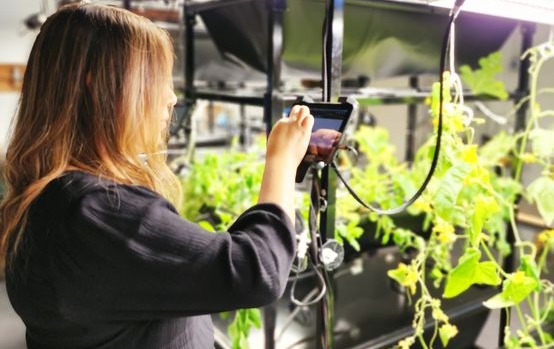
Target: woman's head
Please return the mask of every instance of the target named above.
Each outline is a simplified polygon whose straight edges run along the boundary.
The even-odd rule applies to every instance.
[[[6,196],[0,207],[1,248],[5,250],[7,238],[20,224],[29,205],[49,182],[67,170],[78,169],[124,183],[144,185],[167,196],[176,193],[175,188],[169,189],[177,181],[165,163],[165,156],[159,155],[165,145],[170,110],[177,100],[172,91],[171,74],[173,59],[172,43],[167,33],[146,19],[119,8],[88,4],[73,4],[64,7],[48,18],[37,37],[31,52],[25,73],[19,107],[6,157],[5,177],[7,184]],[[144,161],[144,154],[152,154]]]
[[[22,131],[18,126],[24,129],[23,135],[73,137],[67,142],[74,147],[69,155],[75,161],[90,165],[96,162],[106,166],[112,156],[123,156],[132,164],[138,161],[138,153],[156,150],[163,140],[159,138],[162,134],[160,119],[167,115],[173,58],[172,46],[168,35],[148,20],[124,10],[111,7],[85,4],[65,6],[47,20],[36,40],[28,64],[22,93],[19,117],[15,132]],[[14,142],[20,142],[14,135]]]

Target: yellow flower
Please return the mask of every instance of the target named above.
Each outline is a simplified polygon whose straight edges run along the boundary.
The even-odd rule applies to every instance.
[[[413,206],[417,209],[424,212],[429,213],[433,210],[432,209],[430,202],[422,197],[419,198],[419,199],[414,202]]]
[[[418,276],[417,269],[412,265],[407,265],[403,263],[399,263],[397,268],[388,272],[389,277],[393,278],[403,286],[409,289],[411,294],[415,294],[417,287]]]
[[[462,158],[465,162],[472,164],[476,164],[478,162],[477,151],[477,146],[475,145],[471,145],[467,147],[466,148],[463,153]]]
[[[540,233],[537,238],[539,242],[544,244],[545,243],[550,239],[554,239],[554,229],[549,229],[551,230],[545,230]]]
[[[451,244],[457,239],[457,235],[455,233],[455,229],[453,225],[439,218],[435,224],[433,230],[437,235],[437,239],[443,244]]]

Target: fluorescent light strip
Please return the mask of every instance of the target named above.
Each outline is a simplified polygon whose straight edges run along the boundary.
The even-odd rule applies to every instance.
[[[554,0],[466,0],[462,8],[463,11],[478,13],[495,16],[515,19],[545,24],[554,25]],[[433,6],[452,8],[454,0],[432,0],[428,3]]]

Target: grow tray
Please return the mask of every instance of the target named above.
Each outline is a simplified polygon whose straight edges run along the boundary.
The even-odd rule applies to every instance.
[[[391,246],[365,252],[355,259],[340,267],[335,273],[335,308],[334,349],[352,348],[359,349],[382,349],[391,347],[401,339],[412,335],[411,323],[414,314],[403,289],[387,276],[387,271],[396,267],[402,259],[402,255],[395,246]],[[465,349],[472,348],[490,311],[481,304],[497,292],[493,287],[473,287],[455,299],[443,301],[444,309],[453,324],[459,328],[460,332],[449,344],[448,349]],[[299,312],[295,319],[285,331],[276,345],[276,349],[306,349],[315,347],[315,308],[312,306]],[[277,302],[277,314],[276,334],[280,332],[284,322],[294,308],[289,299],[290,284],[281,300]],[[296,298],[300,298],[312,290],[317,283],[314,278],[307,277],[300,280],[297,286]],[[264,348],[262,331],[258,330],[251,335],[251,348]],[[229,320],[222,320],[216,315],[213,323],[224,333]],[[427,322],[424,335],[430,339],[433,331],[432,322]],[[438,296],[442,291],[431,286],[430,289]],[[434,348],[442,348],[438,339]],[[412,348],[418,348],[417,344]]]

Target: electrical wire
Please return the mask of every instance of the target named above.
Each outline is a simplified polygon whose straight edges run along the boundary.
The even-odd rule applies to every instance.
[[[309,299],[305,299],[309,297],[299,300],[295,297],[296,285],[299,278],[299,274],[301,272],[297,269],[296,275],[297,277],[293,280],[290,293],[290,299],[293,304],[300,307],[304,307],[312,305],[317,303],[324,297],[327,290],[325,280],[321,272],[315,264],[312,260],[310,264],[315,274],[318,278],[320,283],[321,288],[319,293],[316,297]]]
[[[417,200],[422,194],[426,188],[434,174],[435,170],[437,166],[439,157],[443,130],[443,115],[444,93],[443,89],[444,81],[443,76],[445,72],[446,60],[451,36],[451,32],[457,17],[465,0],[457,0],[450,13],[447,27],[444,35],[441,49],[439,85],[440,90],[439,95],[439,111],[436,143],[431,165],[427,175],[421,186],[412,197],[399,206],[391,209],[382,209],[371,205],[364,202],[354,191],[343,177],[338,168],[334,162],[330,164],[351,195],[364,207],[381,215],[393,215],[402,212]]]

